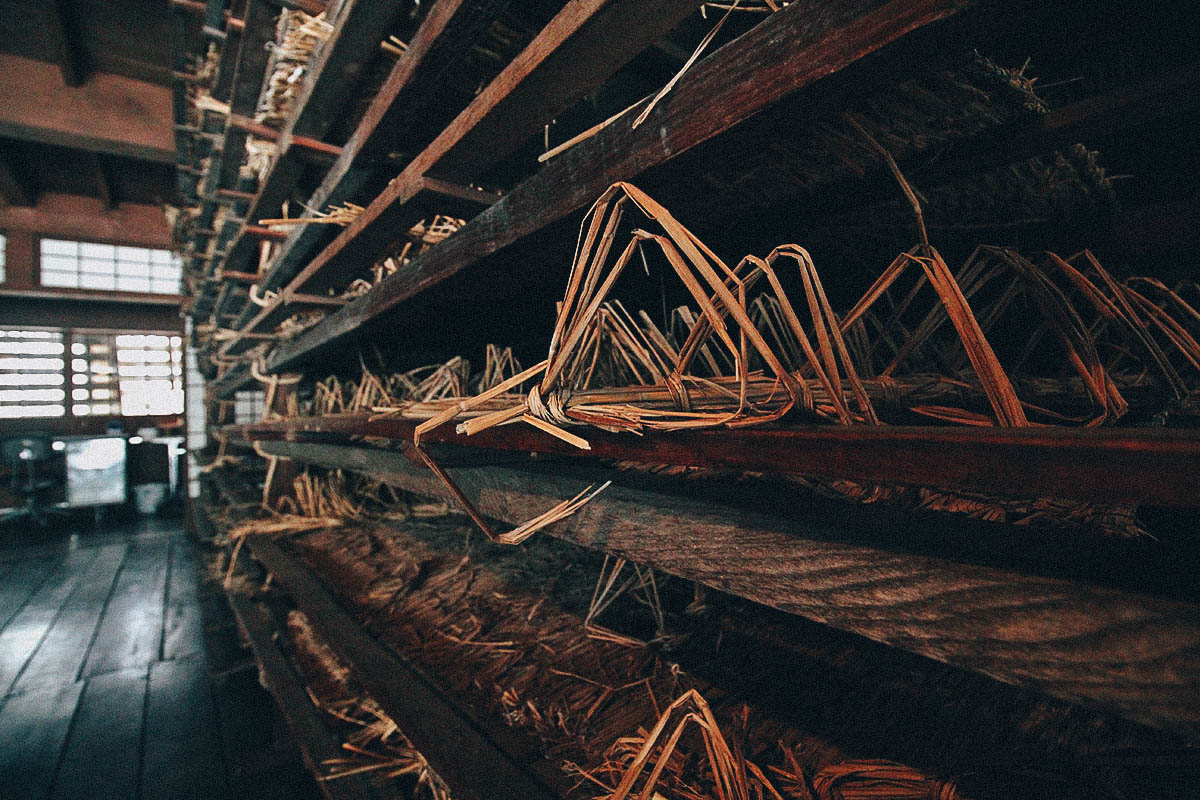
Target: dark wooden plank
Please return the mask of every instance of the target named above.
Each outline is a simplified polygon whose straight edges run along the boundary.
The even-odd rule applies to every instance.
[[[248,0],[244,29],[236,41],[236,54],[229,94],[230,114],[245,115],[253,114],[265,77],[265,73],[270,54],[268,43],[274,41],[276,12],[266,0]]]
[[[917,29],[948,16],[967,4],[965,0],[812,0],[794,3],[769,16],[748,32],[694,65],[658,104],[642,126],[631,128],[636,110],[557,157],[450,238],[414,260],[369,293],[277,349],[267,364],[272,371],[286,370],[355,331],[408,298],[595,200],[614,181],[631,179],[726,130],[798,90],[849,65]],[[395,200],[382,195],[317,258],[332,258],[332,249],[345,247]],[[412,192],[399,178],[389,188],[388,192]]]
[[[112,595],[106,605],[83,671],[85,677],[144,665],[158,659],[161,646],[165,599],[165,585],[169,559],[170,539],[162,537],[133,542],[123,568],[117,579]]]
[[[706,431],[647,432],[644,436],[613,434],[591,428],[581,431],[591,447],[585,451],[523,425],[499,426],[472,436],[458,435],[450,423],[425,435],[424,441],[517,452],[535,452],[587,459],[605,458],[646,463],[773,473],[787,473],[834,479],[891,482],[1020,497],[1058,497],[1090,502],[1149,504],[1188,507],[1200,506],[1195,476],[1200,473],[1200,432],[1184,429],[916,427],[886,426],[817,426]],[[362,437],[411,443],[416,423],[394,417],[371,418],[372,414],[347,414],[310,418],[292,418],[224,428],[226,435],[246,440],[286,439],[347,444]]]
[[[29,599],[57,566],[59,559],[55,558],[26,559],[16,564],[0,586],[0,631],[4,630],[12,618],[18,614]]]
[[[219,735],[210,683],[204,661],[199,658],[151,664],[146,709],[141,794],[142,800],[218,800],[229,796],[225,767],[220,754]]]
[[[848,540],[847,518],[813,520],[753,511],[646,489],[613,485],[550,534],[586,547],[602,550],[738,596],[897,647],[1074,702],[1098,705],[1134,720],[1196,736],[1200,731],[1200,606],[1051,577],[1026,574],[916,553],[896,552]],[[585,489],[589,484],[573,477],[493,467],[454,470],[454,479],[484,515],[516,525]],[[335,468],[363,472],[415,493],[455,501],[451,492],[430,472],[399,453],[360,447],[266,441],[263,452]]]
[[[307,693],[291,670],[285,658],[273,640],[273,631],[263,612],[242,595],[230,593],[228,599],[239,625],[250,645],[259,668],[259,680],[274,698],[303,757],[307,767],[318,779],[327,772],[323,765],[327,760],[342,757],[342,751],[337,740],[327,727],[321,713],[313,704]],[[353,800],[375,796],[368,784],[357,775],[334,781],[319,781],[320,788],[328,800]]]
[[[60,561],[54,570],[0,634],[0,696],[6,695],[28,660],[37,648],[64,606],[83,578],[91,561],[96,554],[96,550],[81,550],[70,554]]]
[[[204,7],[202,24],[204,33],[209,36],[223,38],[229,34],[225,29],[225,13],[230,0],[207,0]]]
[[[395,3],[345,3],[334,24],[334,29],[311,65],[295,113],[283,130],[280,143],[286,144],[292,136],[303,136],[321,139],[338,116],[344,112],[346,97],[367,64],[374,56],[379,45],[396,20],[401,10]]]
[[[248,364],[243,363],[232,366],[220,377],[210,383],[210,389],[214,398],[221,399],[230,399],[238,391],[255,383],[255,379],[251,373]]]
[[[143,721],[147,687],[147,667],[94,677],[87,681],[50,796],[54,800],[126,800],[137,797]]]
[[[543,125],[600,86],[619,69],[697,10],[693,0],[587,0],[568,4],[443,133],[417,159],[416,169],[423,175],[464,183],[477,179],[542,130]]]
[[[193,544],[181,537],[172,541],[170,569],[167,589],[166,610],[164,615],[161,656],[164,661],[200,655],[204,650],[204,624],[197,595],[199,566],[195,556]]]
[[[0,709],[0,790],[3,797],[18,800],[41,800],[49,791],[74,714],[83,684],[75,683],[62,687],[26,693],[10,697]]]
[[[268,539],[252,536],[248,541],[254,555],[274,577],[276,582],[308,617],[320,634],[351,668],[356,678],[394,721],[449,786],[454,797],[463,800],[482,800],[496,797],[496,787],[504,787],[503,795],[527,800],[550,799],[560,796],[531,771],[533,763],[516,759],[485,734],[470,719],[411,666],[378,644],[346,613],[307,568]]]
[[[51,686],[76,680],[85,660],[127,549],[125,544],[102,546],[88,568],[77,589],[42,640],[37,650],[29,660],[13,688],[17,691],[26,691],[34,688]]]

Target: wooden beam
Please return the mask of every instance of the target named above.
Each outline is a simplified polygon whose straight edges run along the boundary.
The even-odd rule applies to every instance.
[[[806,518],[803,506],[788,510],[782,502],[773,514],[617,483],[547,533],[582,546],[610,553],[732,594],[909,651],[1074,702],[1100,706],[1139,722],[1178,731],[1190,738],[1200,737],[1200,607],[1141,594],[863,544],[851,513],[823,519]],[[454,479],[488,516],[514,525],[586,489],[587,481],[548,472],[531,473],[499,467],[454,469]],[[414,493],[454,501],[443,482],[399,453],[369,448],[286,442],[263,442],[262,450],[326,467],[360,472]]]
[[[55,58],[61,73],[63,83],[69,87],[78,87],[83,85],[88,78],[87,59],[85,55],[76,22],[77,17],[72,0],[49,0],[48,16],[49,28],[48,33],[54,44]]]
[[[615,180],[630,180],[648,168],[666,162],[802,88],[853,63],[909,33],[952,14],[966,5],[965,0],[825,0],[792,4],[771,15],[737,39],[695,64],[658,104],[642,126],[632,128],[637,109],[557,157],[458,232],[379,284],[373,291],[280,347],[268,362],[271,370],[285,370],[355,331],[408,298],[593,201]],[[407,191],[403,174],[313,262],[336,259],[343,248],[357,253],[362,247],[349,247],[363,230],[385,215]]]
[[[896,427],[892,426],[817,426],[706,431],[646,432],[643,436],[621,435],[588,428],[580,432],[592,447],[586,452],[523,425],[499,426],[472,436],[456,435],[452,423],[427,434],[426,440],[469,447],[682,466],[802,475],[830,479],[889,482],[1016,497],[1056,497],[1088,502],[1200,507],[1194,476],[1200,473],[1200,432],[1185,429]],[[279,439],[346,443],[360,437],[404,443],[412,440],[415,423],[394,417],[350,414],[271,421],[229,430],[227,434],[254,440]]]
[[[169,249],[173,246],[171,233],[161,208],[153,205],[125,203],[116,208],[106,210],[101,200],[91,197],[45,193],[39,197],[36,205],[31,207],[0,206],[0,229],[17,229],[60,238],[125,244],[160,249]]]
[[[24,165],[19,165],[6,153],[0,153],[0,199],[6,204],[12,206],[32,206],[36,203],[38,192]]]
[[[302,563],[265,537],[254,536],[246,540],[253,554],[274,577],[275,583],[289,596],[328,645],[350,666],[355,677],[448,785],[454,797],[463,800],[491,800],[499,796],[535,800],[557,800],[565,795],[565,776],[546,760],[530,758],[535,746],[508,727],[494,724],[485,731],[464,709],[403,659],[385,649],[343,610],[325,588]],[[532,768],[541,765],[541,772],[564,787],[561,792],[551,788]],[[515,741],[519,755],[503,745]]]
[[[171,88],[109,74],[96,74],[85,85],[75,88],[63,86],[57,68],[50,64],[5,53],[0,55],[0,136],[149,161],[174,164],[174,138]]]
[[[268,227],[256,225],[246,225],[244,228],[244,235],[272,241],[281,241],[285,239],[287,235],[285,231],[279,231]],[[211,231],[215,234],[217,232]]]

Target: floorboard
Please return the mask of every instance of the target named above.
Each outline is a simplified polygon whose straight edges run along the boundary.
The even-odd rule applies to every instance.
[[[58,559],[38,559],[22,561],[16,564],[0,586],[0,631],[6,629],[10,621],[23,609],[25,604],[58,563]]]
[[[50,796],[54,800],[130,800],[136,798],[141,749],[143,717],[147,687],[147,667],[98,676],[87,681]]]
[[[0,696],[6,695],[28,659],[33,654],[79,584],[81,577],[96,553],[91,550],[80,550],[69,555],[58,564],[0,634]]]
[[[17,800],[41,800],[47,796],[83,686],[78,682],[58,688],[36,691],[10,697],[0,710],[0,798]]]
[[[141,794],[142,800],[218,800],[229,797],[225,767],[222,762],[214,702],[203,658],[157,663],[151,666],[147,701]]]
[[[70,598],[30,659],[12,689],[17,692],[74,681],[79,675],[103,612],[104,605],[111,593],[114,581],[125,558],[127,546],[122,543],[96,548],[96,555],[87,568],[74,595]]]
[[[198,581],[198,566],[193,547],[180,538],[174,542],[172,548],[162,638],[162,660],[172,660],[194,656],[204,652],[204,625],[200,606],[197,601]]]
[[[143,665],[156,660],[160,654],[165,600],[165,588],[169,559],[170,539],[161,537],[134,541],[106,606],[82,674],[87,677]]]
[[[86,531],[43,529],[16,532],[0,541],[0,800],[107,800],[154,800],[158,798],[220,800],[231,795],[266,800],[307,800],[320,794],[253,669],[240,669],[247,659],[219,587],[200,567],[200,554],[177,520],[145,519]]]

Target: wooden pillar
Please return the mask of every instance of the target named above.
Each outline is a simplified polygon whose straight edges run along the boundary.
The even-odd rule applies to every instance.
[[[37,287],[37,268],[36,237],[30,231],[11,228],[3,231],[6,238],[5,251],[5,278],[3,284],[5,289],[32,289]]]

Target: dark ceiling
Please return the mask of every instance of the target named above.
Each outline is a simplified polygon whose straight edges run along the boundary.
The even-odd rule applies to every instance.
[[[171,81],[171,11],[167,0],[0,0],[0,14],[6,22],[0,26],[0,81],[7,71],[28,68],[28,63],[11,58],[30,59],[56,65],[64,87],[77,87],[81,97],[98,75],[113,75],[139,82],[123,84],[132,104],[143,102],[143,97],[158,97]],[[36,205],[38,197],[46,193],[76,195],[101,199],[110,209],[123,203],[162,204],[174,197],[174,164],[95,152],[80,141],[45,137],[6,129],[7,138],[0,138],[0,201],[13,205]],[[72,95],[67,93],[63,102],[70,102]]]
[[[0,26],[0,52],[58,64],[60,56],[60,27],[65,28],[67,37],[73,40],[85,76],[93,72],[110,73],[165,86],[169,85],[171,76],[169,14],[168,0],[0,0],[0,10],[6,23]]]

